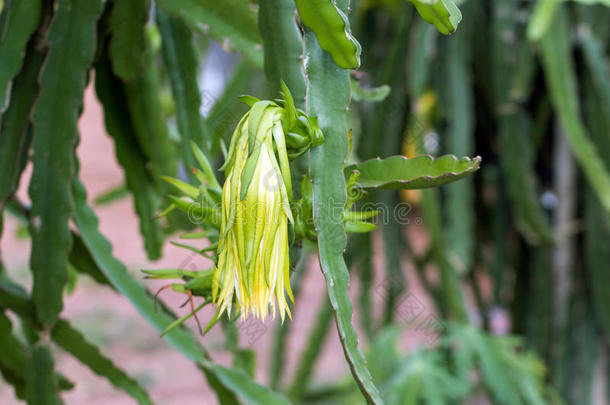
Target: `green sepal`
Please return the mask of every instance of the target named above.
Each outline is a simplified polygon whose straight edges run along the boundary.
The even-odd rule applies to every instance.
[[[345,231],[348,233],[367,233],[372,231],[376,229],[376,225],[372,223],[368,222],[356,221],[349,221],[345,223]]]
[[[362,221],[373,218],[379,214],[379,210],[370,210],[368,211],[344,211],[343,217],[345,222],[353,222]]]
[[[324,143],[325,138],[323,132],[319,129],[318,118],[314,116],[312,117],[307,116],[307,120],[310,126],[310,129],[313,136],[311,139],[311,146],[313,147],[318,146]]]
[[[287,114],[288,122],[288,130],[295,126],[297,117],[297,113],[295,105],[294,100],[291,93],[283,80],[281,80],[281,87],[284,98],[284,106],[286,110]]]
[[[168,197],[176,207],[188,215],[192,215],[197,218],[205,218],[204,222],[217,228],[219,228],[221,223],[221,214],[218,209],[206,206],[200,203],[192,201],[187,201],[178,197],[170,195]]]
[[[211,261],[215,262],[215,258],[212,256],[206,253],[204,249],[201,249],[191,245],[174,241],[169,242],[174,246],[183,248],[191,251],[211,260]]]
[[[192,174],[196,177],[197,181],[199,181],[201,185],[206,185],[208,184],[208,180],[205,175],[200,169],[193,167],[190,168]]]
[[[240,191],[239,185],[240,183],[238,178],[234,178],[231,183],[229,193],[229,202],[227,202],[229,206],[229,211],[228,218],[225,225],[225,229],[220,239],[226,238],[229,231],[232,228],[235,221],[237,204],[230,202],[235,202],[239,197]],[[236,159],[238,151],[243,155],[247,140],[243,131],[239,137],[239,148],[237,145],[235,151]],[[238,162],[240,166],[235,173],[240,176],[243,171],[243,166],[246,163],[240,154],[240,161]],[[227,176],[233,176],[232,173]]]
[[[253,105],[250,111],[250,116],[248,120],[248,154],[252,154],[256,144],[262,142],[261,136],[257,136],[260,132],[260,127],[266,123],[267,117],[266,111],[268,107],[275,106],[277,105],[273,102],[268,100],[264,100],[258,102]]]
[[[226,170],[233,162],[238,140],[240,137],[243,127],[248,120],[250,115],[250,110],[242,117],[233,133],[231,138],[228,152],[223,165],[218,170],[222,171]]]
[[[192,271],[180,269],[142,269],[141,271],[146,274],[145,278],[154,279],[176,279],[193,278],[198,277],[200,271]]]
[[[284,134],[283,128],[280,123],[275,123],[272,129],[273,137],[275,141],[277,152],[279,160],[279,165],[282,179],[287,191],[287,195],[290,201],[292,200],[293,196],[292,192],[291,177],[289,162],[289,157],[288,159],[287,153]]]
[[[158,219],[167,215],[172,212],[176,209],[179,208],[174,204],[170,204],[168,207],[157,214],[156,215],[153,219]]]
[[[308,147],[310,143],[310,139],[306,136],[298,133],[290,132],[285,135],[285,139],[287,148],[296,149],[300,149]]]
[[[294,220],[290,206],[290,201],[285,183],[282,181],[280,181],[279,188],[281,196],[282,208],[286,215],[290,223],[293,224]],[[281,171],[275,159],[270,159],[277,176],[281,177]],[[270,153],[274,153],[271,150]]]
[[[204,175],[211,186],[218,189],[222,189],[215,175],[211,165],[203,152],[195,143],[191,141],[190,145],[194,155],[202,170]]]
[[[252,106],[261,100],[251,95],[242,95],[238,97],[239,101],[240,101],[249,106],[250,107],[254,107]]]
[[[203,290],[211,292],[212,284],[212,277],[214,269],[212,268],[197,272],[196,276],[185,283],[185,288],[192,290]]]
[[[196,187],[182,181],[181,180],[166,176],[161,176],[162,179],[176,188],[192,199],[196,199],[199,195],[199,191]]]
[[[203,332],[204,335],[207,334],[212,327],[217,323],[220,318],[220,311],[217,311],[213,317],[206,326]]]
[[[204,230],[206,231],[196,232],[191,232],[182,234],[178,237],[181,239],[199,239],[208,238],[217,233],[209,230]]]
[[[253,152],[248,158],[244,166],[244,168],[241,174],[241,180],[240,201],[244,199],[248,190],[258,163],[260,157],[261,149],[262,144],[259,144],[253,151]]]
[[[169,325],[161,332],[160,337],[162,337],[169,332],[175,328],[181,325],[192,316],[200,310],[206,305],[209,303],[205,301],[204,301],[197,307],[196,307],[194,311],[190,312],[186,315],[174,321]]]

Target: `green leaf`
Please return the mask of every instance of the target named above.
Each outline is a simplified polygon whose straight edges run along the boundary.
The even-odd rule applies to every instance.
[[[274,350],[270,354],[269,379],[271,388],[276,389],[280,386],[285,375],[287,341],[293,322],[277,323],[273,343]],[[298,250],[299,254],[299,258],[294,270],[290,278],[290,283],[294,298],[294,302],[299,302],[301,290],[301,281],[307,269],[306,268],[314,248],[312,243],[304,243],[302,249]],[[304,381],[302,385],[306,385]]]
[[[15,79],[11,89],[10,105],[6,111],[0,118],[0,173],[4,174],[0,178],[0,213],[8,202],[16,190],[23,170],[27,161],[27,155],[31,142],[31,127],[29,128],[29,117],[38,92],[38,75],[44,59],[43,53],[31,47],[26,55],[23,69]]]
[[[32,350],[31,357],[29,360],[26,372],[26,378],[27,382],[25,396],[28,405],[61,405],[62,402],[58,394],[58,387],[54,372],[54,361],[52,356],[48,347],[41,345],[37,345]]]
[[[539,192],[534,164],[533,147],[526,122],[526,116],[522,113],[503,116],[499,120],[499,139],[502,150],[500,157],[500,164],[504,174],[516,226],[528,242],[532,244],[544,243],[553,244],[554,238],[549,223],[539,201]]]
[[[585,25],[586,29],[582,30],[581,40],[583,52],[590,76],[599,98],[600,102],[599,104],[606,120],[610,120],[610,70],[608,66],[607,59],[602,43],[599,38],[596,38],[593,34],[590,26]],[[604,161],[608,164],[608,159]],[[598,145],[599,148],[604,146]]]
[[[451,267],[445,251],[445,236],[443,230],[442,217],[440,203],[440,194],[438,189],[428,188],[421,191],[422,201],[422,211],[423,220],[430,234],[431,240],[431,246],[430,251],[439,269],[440,277],[439,297],[436,301],[443,316],[452,317],[463,322],[468,322],[468,315],[465,304],[463,293],[461,289],[457,273]]]
[[[446,108],[448,117],[447,140],[446,149],[451,153],[461,156],[471,155],[475,152],[473,83],[469,69],[471,62],[471,45],[473,41],[470,29],[461,29],[449,42],[444,64],[446,69],[445,83],[446,89]],[[447,237],[446,251],[453,269],[460,275],[468,274],[472,268],[474,259],[475,238],[474,195],[474,183],[472,177],[451,184],[446,187],[447,219],[445,230]],[[470,10],[466,4],[465,10]]]
[[[454,4],[452,0],[407,0],[413,3],[416,9],[422,18],[429,23],[434,25],[440,33],[447,35],[456,31],[458,25],[462,19],[462,15],[458,7]]]
[[[293,1],[279,0],[260,0],[259,5],[258,24],[264,46],[264,69],[267,80],[270,86],[270,94],[275,98],[280,90],[280,84],[283,80],[291,92],[298,108],[303,107],[305,100],[305,79],[302,68],[303,44],[299,29],[294,17],[295,5]]]
[[[540,0],[535,3],[534,9],[527,25],[527,38],[531,41],[539,41],[547,31],[551,25],[555,12],[560,4],[566,0]],[[575,2],[587,5],[601,4],[610,7],[610,0],[574,0]]]
[[[128,110],[131,115],[131,121],[141,149],[150,163],[153,177],[160,190],[165,190],[166,186],[160,179],[162,175],[173,176],[177,171],[177,157],[176,150],[170,139],[169,134],[160,99],[161,92],[159,83],[158,70],[155,66],[154,59],[154,54],[150,46],[145,59],[146,66],[141,75],[132,80],[124,86],[127,102]]]
[[[101,271],[93,259],[90,253],[79,235],[72,233],[72,245],[70,250],[69,259],[70,264],[79,272],[83,274],[86,274],[98,283],[114,288],[107,278]]]
[[[6,269],[3,262],[2,257],[2,252],[0,248],[0,279],[4,278],[6,275]],[[0,211],[0,241],[1,241],[4,228],[4,217],[3,212]]]
[[[84,243],[91,253],[94,260],[101,270],[120,293],[125,296],[144,317],[160,332],[173,320],[167,315],[155,311],[152,299],[146,292],[144,288],[129,275],[125,266],[112,255],[112,247],[110,243],[98,230],[98,220],[92,209],[87,205],[85,189],[79,181],[75,179],[73,183],[73,195],[75,207],[74,220],[80,233]],[[166,339],[179,351],[196,362],[202,362],[205,358],[205,351],[185,330],[177,329],[166,335]]]
[[[233,365],[234,369],[243,370],[249,377],[254,378],[256,370],[256,352],[252,349],[238,349],[234,351],[234,358]]]
[[[113,2],[113,7],[109,25],[111,35],[111,39],[109,47],[109,56],[112,61],[112,67],[114,74],[126,81],[132,80],[142,72],[145,66],[145,57],[147,45],[146,40],[146,32],[145,28],[148,20],[150,7],[150,0],[119,0]]]
[[[214,173],[212,166],[210,162],[206,156],[200,148],[193,142],[190,143],[191,150],[194,156],[202,171],[208,187],[212,187],[218,190],[222,189]]]
[[[384,381],[394,374],[401,363],[402,359],[397,343],[400,336],[401,330],[396,326],[388,326],[378,332],[372,341],[366,356],[369,363],[371,372],[376,381]]]
[[[346,15],[337,5],[334,0],[295,0],[298,12],[303,24],[314,32],[321,48],[331,55],[336,65],[344,69],[357,69],[360,65],[360,59],[361,49],[360,45],[351,32],[349,21]]]
[[[169,15],[184,19],[191,28],[210,35],[222,44],[224,49],[228,51],[238,50],[255,66],[259,68],[263,66],[263,51],[259,34],[256,23],[256,13],[246,0],[225,0],[221,2],[214,0],[159,0],[156,5]]]
[[[0,65],[0,113],[4,112],[8,105],[9,99],[10,83],[13,78],[19,71],[21,67],[25,53],[27,42],[37,27],[41,12],[41,0],[20,0],[16,1],[9,1],[2,10],[2,19],[4,23],[0,35],[0,59],[2,62]]]
[[[464,178],[479,169],[481,158],[477,156],[473,159],[466,157],[459,159],[452,155],[447,155],[436,158],[427,155],[423,155],[409,159],[402,156],[394,156],[384,159],[377,158],[351,165],[345,168],[346,177],[356,169],[361,173],[356,186],[361,188],[404,189],[414,189],[436,187]]]
[[[32,159],[34,167],[29,191],[32,202],[31,217],[32,250],[30,263],[34,276],[33,297],[40,320],[47,325],[53,323],[62,308],[62,292],[68,277],[67,258],[70,241],[68,222],[71,211],[70,184],[74,171],[73,152],[78,132],[77,119],[82,104],[87,72],[95,51],[96,22],[102,7],[101,0],[83,0],[76,3],[68,0],[60,0],[48,34],[49,52],[40,77],[41,90],[33,112],[34,139],[33,144],[34,155]]]
[[[306,75],[308,79],[307,99],[309,115],[318,117],[319,126],[325,136],[325,143],[312,149],[310,168],[313,185],[313,216],[318,234],[318,243],[319,259],[326,281],[330,302],[335,314],[339,336],[345,355],[355,379],[368,402],[378,404],[383,403],[369,373],[363,356],[358,347],[358,336],[351,322],[352,314],[352,304],[348,294],[348,272],[343,256],[346,243],[346,235],[343,227],[342,212],[346,202],[346,184],[343,168],[348,152],[348,134],[346,122],[346,110],[349,102],[350,90],[349,72],[337,68],[330,55],[325,53],[319,45],[313,32],[309,31],[305,34],[306,54]],[[347,1],[341,1],[337,4],[341,10],[347,10]]]
[[[20,286],[12,282],[6,278],[2,278],[0,281],[0,306],[9,309],[23,319],[27,319],[30,323],[35,324],[36,322],[34,307],[25,290]]]
[[[0,372],[4,380],[14,386],[16,396],[21,399],[25,397],[26,375],[26,371],[28,359],[28,355],[26,349],[20,341],[12,332],[12,326],[9,318],[0,310],[0,346],[4,349],[0,351]],[[59,389],[64,390],[71,389],[74,385],[59,373],[55,373],[55,377],[57,381]],[[21,318],[21,321],[29,325],[34,323],[33,312],[30,312],[31,318],[25,319]],[[3,289],[2,293],[10,296],[15,293]],[[19,296],[15,301],[20,301]],[[20,312],[19,317],[23,316]]]
[[[13,386],[14,393],[16,398],[20,400],[25,400],[25,383],[23,379],[19,379],[8,370],[5,369],[1,363],[0,366],[0,378],[9,385]],[[23,367],[25,370],[25,363]]]
[[[447,334],[443,338],[441,346],[450,350],[456,373],[460,380],[467,381],[476,368],[493,401],[502,404],[517,404],[524,403],[534,405],[541,405],[555,402],[549,402],[547,396],[548,390],[545,385],[545,367],[540,359],[524,350],[519,340],[513,336],[498,336],[490,335],[470,325],[462,324],[449,324]]]
[[[591,188],[587,187],[584,197],[585,232],[584,237],[585,250],[583,255],[587,273],[587,278],[593,309],[592,314],[597,320],[597,325],[603,332],[606,342],[610,342],[610,312],[605,309],[610,299],[610,289],[606,288],[610,279],[610,272],[606,263],[610,263],[610,250],[606,249],[607,242],[610,238],[610,217],[604,211]],[[583,48],[590,74],[587,77],[584,88],[585,112],[586,123],[590,129],[592,140],[596,145],[605,164],[610,166],[610,114],[608,114],[610,97],[606,92],[610,82],[607,72],[606,59],[599,42],[592,35],[588,34],[583,37]]]
[[[513,3],[506,13],[494,12],[492,20],[492,46],[498,56],[492,59],[492,69],[496,72],[494,86],[494,97],[499,137],[500,155],[500,167],[504,175],[511,209],[516,227],[530,244],[553,243],[553,236],[548,221],[540,203],[535,167],[534,140],[528,115],[524,113],[519,97],[527,97],[532,90],[533,80],[534,55],[526,42],[517,47],[507,32],[517,36],[517,23],[512,16],[518,11],[518,3]],[[512,58],[517,53],[520,58]]]
[[[414,99],[420,99],[424,93],[429,79],[433,55],[432,49],[436,44],[435,40],[438,34],[434,27],[419,20],[411,36],[411,41],[409,45],[409,56],[407,59],[407,68],[409,75],[407,86],[412,93]]]
[[[587,5],[593,5],[598,4],[610,7],[610,0],[572,0],[575,1],[575,2]]]
[[[307,345],[303,350],[299,358],[298,365],[289,392],[290,397],[296,400],[302,397],[306,390],[309,382],[313,373],[315,364],[324,346],[323,344],[332,323],[333,315],[333,309],[328,301],[324,300],[316,316],[316,321],[307,338]]]
[[[405,246],[404,231],[404,227],[399,217],[391,219],[380,227],[384,242],[383,246],[384,262],[385,260],[384,276],[387,281],[384,296],[384,312],[382,320],[382,325],[388,325],[393,323],[397,314],[396,309],[400,303],[400,299],[406,287],[408,281],[404,275],[402,268],[402,260]],[[390,207],[403,207],[397,193],[387,192],[377,193],[379,200],[383,206]],[[367,225],[363,225],[365,232]],[[372,253],[373,247],[369,247]],[[368,243],[373,243],[371,239]],[[368,269],[363,269],[365,273]]]
[[[214,375],[225,387],[233,392],[247,404],[274,405],[289,405],[290,403],[286,397],[281,394],[275,393],[271,391],[266,387],[255,383],[245,372],[210,363],[207,367]]]
[[[606,308],[610,298],[610,291],[606,287],[610,279],[610,273],[608,270],[607,264],[610,259],[610,253],[606,247],[607,242],[610,237],[610,222],[604,214],[599,204],[593,197],[593,193],[589,191],[586,196],[585,215],[587,233],[585,234],[586,265],[590,279],[591,297],[595,316],[606,337],[606,342],[610,342],[610,315]]]
[[[353,101],[379,102],[386,99],[391,92],[391,88],[387,85],[383,85],[378,87],[368,88],[363,88],[358,81],[352,78],[351,80],[352,94]]]
[[[220,404],[235,405],[241,405],[241,404],[234,392],[233,392],[224,385],[223,385],[212,371],[204,367],[200,366],[199,367],[203,372],[207,379],[207,380],[211,387],[215,391],[218,400]]]
[[[144,244],[148,257],[153,258],[160,257],[164,234],[159,222],[151,220],[160,208],[160,202],[155,183],[148,168],[149,161],[139,144],[135,135],[135,130],[128,112],[127,102],[122,83],[112,74],[109,61],[104,58],[95,63],[95,87],[97,96],[103,107],[106,130],[113,140],[117,159],[124,171],[126,186],[133,196],[134,209],[139,219],[140,232],[144,239]]]
[[[530,41],[539,41],[546,33],[551,25],[553,18],[558,7],[564,0],[538,0],[535,5],[527,27],[527,36]],[[610,7],[610,0],[575,0],[574,1],[587,5],[601,4]]]
[[[370,340],[373,334],[374,323],[372,299],[374,276],[372,246],[373,241],[370,234],[358,235],[357,238],[352,237],[348,246],[348,253],[350,245],[355,245],[353,249],[357,249],[357,254],[355,250],[353,255],[357,255],[359,260],[359,270],[358,274],[360,287],[359,290],[358,303],[360,315],[360,324],[365,333]],[[388,293],[392,293],[399,289],[388,287]],[[390,294],[388,294],[386,303],[393,302],[396,300],[390,300]],[[396,251],[400,247],[396,247]],[[386,260],[386,268],[388,263]],[[386,257],[388,252],[386,251]]]
[[[200,113],[201,99],[197,80],[198,72],[198,64],[191,31],[189,27],[181,20],[173,17],[169,17],[157,8],[156,17],[162,40],[163,57],[169,73],[170,82],[176,106],[176,115],[178,127],[181,138],[181,147],[183,163],[192,180],[195,180],[189,168],[195,167],[195,160],[189,142],[194,142],[207,154],[211,146],[208,139],[204,137],[203,119]]]
[[[527,38],[532,41],[539,41],[547,31],[551,23],[556,10],[560,3],[560,0],[540,0],[535,5],[527,27]]]
[[[578,99],[577,81],[574,69],[570,44],[568,22],[566,12],[562,6],[560,6],[549,30],[540,41],[542,63],[552,103],[556,110],[567,140],[587,179],[596,193],[605,211],[610,212],[610,176],[607,168],[601,159],[580,118]]]
[[[77,330],[72,327],[66,320],[59,320],[51,332],[51,337],[53,341],[89,368],[98,375],[105,378],[113,385],[118,388],[123,390],[133,397],[140,404],[153,404],[144,388],[135,380],[130,377],[122,370],[113,364],[111,360],[105,357],[96,346],[86,341],[84,336]]]
[[[2,349],[0,352],[0,371],[4,380],[14,386],[16,396],[23,399],[25,392],[25,371],[27,360],[27,356],[23,347],[19,341],[12,333],[12,326],[9,318],[0,310],[0,346]]]
[[[86,202],[86,192],[79,180],[75,179],[72,188],[75,207],[74,214],[74,219],[85,244],[91,252],[95,261],[117,290],[128,299],[147,321],[160,333],[175,319],[164,313],[155,311],[153,300],[143,287],[129,275],[124,265],[111,254],[112,247],[108,241],[98,230],[98,219]],[[287,400],[282,396],[259,385],[242,372],[231,370],[219,365],[212,363],[206,351],[193,337],[190,333],[181,328],[175,328],[164,336],[165,340],[178,351],[199,365],[204,371],[210,384],[216,391],[222,403],[236,403],[231,400],[233,393],[255,405],[279,405],[288,404]]]
[[[439,350],[416,349],[405,356],[398,350],[397,341],[399,329],[394,328],[383,329],[374,341],[367,357],[371,363],[375,365],[375,376],[379,381],[383,382],[384,396],[390,404],[439,404],[461,403],[469,390],[469,382],[458,379],[448,369],[444,353]]]

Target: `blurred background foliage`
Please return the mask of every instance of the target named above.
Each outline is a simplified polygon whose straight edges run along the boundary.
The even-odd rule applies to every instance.
[[[340,317],[352,312],[322,303],[291,381],[285,378],[290,321],[277,327],[265,385],[255,382],[256,354],[238,343],[237,323],[223,320],[221,327],[226,335],[226,348],[234,357],[234,368],[214,363],[210,354],[186,328],[177,327],[165,336],[170,345],[197,364],[222,404],[607,404],[610,396],[610,6],[607,1],[463,0],[457,3],[464,18],[453,35],[443,35],[404,0],[351,0],[348,29],[361,44],[360,68],[349,71],[352,100],[346,113],[347,128],[351,130],[349,163],[393,155],[482,156],[481,170],[472,176],[438,189],[373,191],[358,204],[386,208],[376,232],[349,237],[344,259],[358,291],[351,295],[367,366],[350,357],[358,354],[357,340],[343,346],[355,378],[338,376],[336,381],[318,381],[313,370],[337,315],[340,335],[349,334]],[[286,80],[298,107],[316,111],[323,118],[343,118],[334,111],[324,114],[324,103],[306,98],[335,80],[347,80],[348,72],[325,64],[337,77],[323,80],[303,70],[303,46],[311,52],[312,31],[297,25],[294,2],[288,0],[0,0],[0,210],[21,220],[32,241],[33,290],[25,289],[10,278],[2,266],[0,279],[0,372],[17,396],[31,404],[60,403],[59,391],[70,389],[78,376],[64,376],[54,372],[50,346],[59,346],[142,404],[152,403],[145,389],[109,359],[67,320],[59,317],[65,291],[76,288],[82,273],[124,295],[160,333],[176,319],[169,308],[155,312],[151,295],[112,254],[110,244],[97,228],[95,211],[88,205],[74,149],[85,86],[92,81],[126,183],[95,198],[96,205],[108,204],[131,194],[148,258],[158,259],[165,240],[175,240],[178,231],[202,237],[186,216],[173,212],[161,220],[152,221],[175,191],[161,177],[177,177],[197,185],[190,142],[196,143],[217,169],[222,163],[231,132],[247,108],[236,97],[246,93],[266,98],[278,97],[279,79]],[[309,241],[292,249],[294,306],[309,306],[308,297],[298,294],[308,259],[317,253]],[[13,197],[29,159],[33,163],[31,206]],[[421,328],[429,339],[417,349],[404,351],[401,338],[408,329]],[[306,155],[293,163],[293,174],[299,185],[311,158]],[[366,395],[369,370],[379,395]],[[415,297],[408,279],[416,282],[428,297]],[[329,85],[329,112],[340,95]],[[418,319],[424,300],[434,316]],[[213,62],[228,79],[219,85]],[[305,63],[321,56],[306,51]]]

